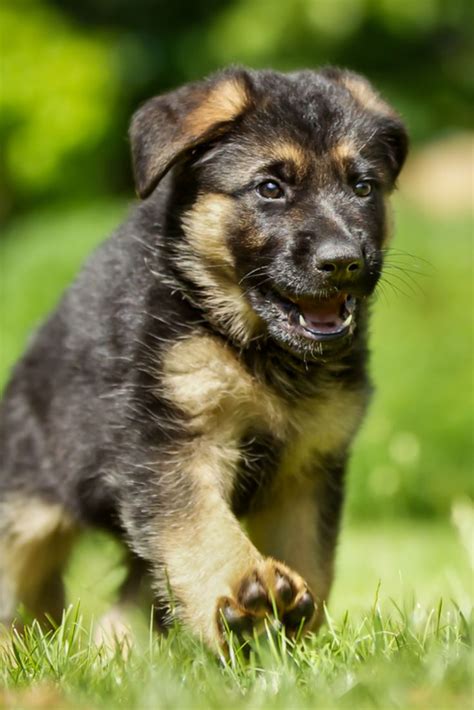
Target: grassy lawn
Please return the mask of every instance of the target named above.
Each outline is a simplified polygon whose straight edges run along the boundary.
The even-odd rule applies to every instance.
[[[34,625],[22,640],[16,639],[14,653],[4,654],[0,668],[0,707],[13,708],[125,708],[129,710],[147,708],[322,708],[389,708],[464,709],[472,706],[472,655],[470,647],[470,617],[472,582],[465,552],[454,529],[445,523],[400,523],[350,526],[344,530],[339,558],[337,582],[322,633],[295,647],[276,629],[269,628],[267,635],[253,642],[249,660],[238,650],[224,666],[177,626],[166,638],[148,634],[145,610],[133,620],[137,641],[128,658],[102,651],[91,639],[91,621],[107,608],[122,575],[120,550],[113,541],[96,533],[87,535],[77,548],[66,577],[70,601],[76,604],[79,594],[82,608],[72,607],[56,634],[44,637]]]

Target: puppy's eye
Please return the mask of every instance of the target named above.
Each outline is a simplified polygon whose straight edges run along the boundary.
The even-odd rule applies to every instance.
[[[275,181],[271,180],[267,180],[258,185],[256,189],[259,195],[265,199],[273,200],[274,199],[278,199],[284,196],[284,192],[280,185]]]
[[[367,197],[371,194],[372,190],[372,184],[367,180],[359,180],[354,184],[353,189],[354,193],[359,197]]]

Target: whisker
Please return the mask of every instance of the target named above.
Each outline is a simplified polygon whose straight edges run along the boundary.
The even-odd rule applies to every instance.
[[[408,275],[406,279],[402,277],[399,273],[395,273],[391,272],[390,276],[405,285],[410,291],[414,295],[420,294],[425,295],[425,291],[417,281]]]
[[[375,300],[377,301],[379,299],[379,295],[383,299],[386,305],[389,303],[385,289],[385,284],[384,284],[379,281],[376,286],[374,293]]]
[[[432,269],[434,269],[432,262],[416,254],[411,253],[407,251],[391,247],[387,247],[389,248],[382,249],[382,253],[386,256],[391,256],[391,255],[399,257],[407,258],[422,262],[428,266]]]
[[[272,280],[272,277],[268,275],[267,277],[254,284],[253,284],[247,288],[242,292],[244,296],[248,294],[253,289],[258,288]]]
[[[381,278],[383,278],[383,282],[390,287],[395,294],[401,294],[407,298],[411,300],[413,294],[408,293],[401,288],[398,284],[394,284],[393,282],[388,279],[386,275],[385,275]]]
[[[385,271],[394,272],[399,272],[405,276],[408,280],[412,282],[418,286],[419,284],[417,277],[422,276],[427,278],[427,274],[423,274],[415,270],[406,269],[403,267],[393,264],[387,264],[384,269]]]
[[[407,274],[413,274],[419,276],[427,277],[430,275],[426,271],[422,271],[417,269],[411,268],[406,267],[396,262],[386,261],[384,264],[384,269],[388,268],[397,269]]]
[[[259,266],[243,275],[241,279],[239,281],[239,285],[241,285],[243,281],[253,275],[257,274],[261,271],[267,269],[266,265],[262,265],[264,266]]]

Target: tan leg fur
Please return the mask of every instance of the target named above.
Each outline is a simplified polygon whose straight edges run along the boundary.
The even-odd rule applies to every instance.
[[[76,531],[71,519],[60,505],[46,502],[36,498],[25,498],[17,495],[5,501],[0,506],[0,621],[7,625],[14,620],[18,604],[23,604],[29,612],[40,620],[44,621],[46,612],[56,620],[60,620],[64,604],[64,596],[61,578],[61,572],[69,553]]]

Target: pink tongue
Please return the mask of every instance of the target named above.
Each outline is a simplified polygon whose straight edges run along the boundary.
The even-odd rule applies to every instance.
[[[341,307],[344,297],[340,295],[334,298],[318,302],[310,300],[304,300],[297,302],[302,314],[307,322],[312,325],[330,325],[339,326],[342,321],[340,314]]]

